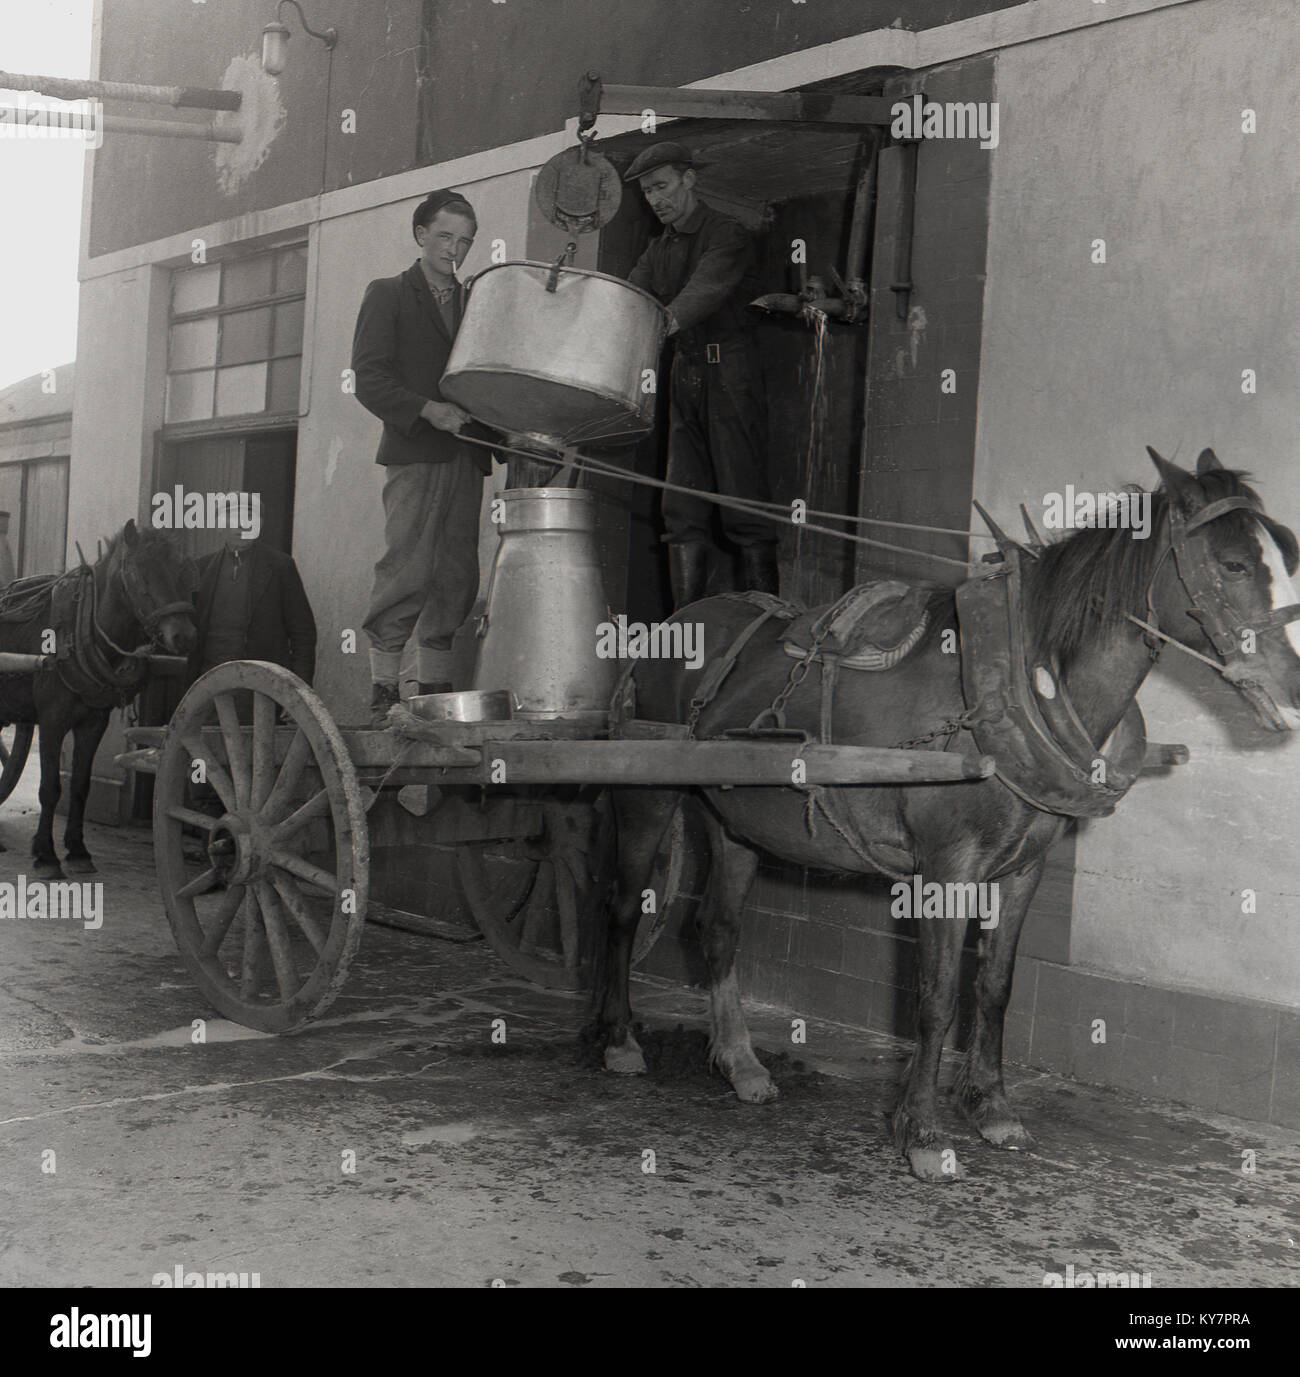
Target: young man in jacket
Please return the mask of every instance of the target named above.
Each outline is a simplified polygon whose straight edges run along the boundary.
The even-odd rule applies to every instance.
[[[364,627],[370,642],[372,723],[380,726],[399,697],[398,681],[403,649],[413,632],[416,639],[416,670],[420,693],[450,691],[452,638],[471,610],[478,588],[478,530],[483,478],[491,471],[491,454],[457,438],[476,431],[468,413],[442,398],[438,386],[464,312],[465,288],[454,276],[471,248],[478,224],[471,205],[459,192],[445,190],[432,193],[413,212],[412,231],[421,254],[412,266],[397,276],[372,281],[367,287],[356,323],[352,355],[358,401],[385,423],[376,458],[384,468],[385,552],[375,567],[373,588]],[[494,438],[485,428],[476,430],[482,438]]]

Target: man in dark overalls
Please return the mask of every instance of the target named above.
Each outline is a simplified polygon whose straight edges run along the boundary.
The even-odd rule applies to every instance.
[[[759,356],[745,307],[757,292],[753,279],[756,255],[751,235],[737,220],[705,204],[695,193],[696,165],[684,145],[664,141],[645,150],[633,162],[623,180],[638,183],[650,207],[665,228],[640,258],[627,280],[654,295],[666,306],[675,347],[671,374],[667,482],[684,488],[769,502],[766,471],[766,414]],[[662,508],[676,608],[705,596],[711,503],[684,493],[665,491]],[[775,526],[769,521],[726,506],[719,508],[724,532],[740,551],[740,587],[778,592]]]

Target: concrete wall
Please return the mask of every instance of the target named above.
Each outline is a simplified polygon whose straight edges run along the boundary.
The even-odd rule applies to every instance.
[[[165,386],[169,274],[159,266],[142,265],[82,282],[79,302],[77,362],[71,432],[66,556],[70,566],[77,558],[78,541],[92,560],[98,539],[115,533],[129,518],[144,518],[146,491],[151,485],[156,433],[161,425]],[[122,711],[114,711],[97,757],[87,812],[95,820],[124,821],[129,813],[128,790],[112,756],[124,748]],[[64,752],[65,769],[72,749],[70,737]]]
[[[337,24],[341,37],[332,57],[320,43],[304,34],[291,10],[286,18],[291,31],[285,72],[276,80],[260,72],[261,31],[276,9],[262,0],[223,0],[219,3],[160,5],[154,0],[112,0],[105,5],[98,77],[108,80],[242,90],[246,100],[238,118],[246,131],[243,147],[179,139],[108,134],[94,161],[95,209],[91,243],[96,255],[239,214],[315,195],[326,189],[399,172],[415,165],[420,6],[408,0],[351,0],[308,15],[315,29]],[[145,118],[178,117],[165,106],[137,105],[114,108]],[[344,109],[356,111],[355,129],[342,133]],[[218,123],[233,123],[232,115],[222,114]]]
[[[1018,502],[1070,484],[1096,490],[1155,478],[1143,448],[1148,443],[1187,466],[1209,444],[1226,464],[1253,472],[1270,511],[1289,524],[1300,524],[1300,475],[1295,448],[1300,399],[1300,314],[1295,297],[1294,231],[1299,213],[1293,139],[1300,84],[1292,0],[1205,0],[1006,50],[997,59],[1002,142],[994,156],[975,494],[1011,527]],[[1295,845],[1297,743],[1262,731],[1245,705],[1207,671],[1168,651],[1140,697],[1152,738],[1189,743],[1192,762],[1166,779],[1141,781],[1113,818],[1085,824],[1080,835],[1070,956],[1074,963],[1156,983],[1300,1004],[1300,854]],[[1259,395],[1242,395],[1242,369],[1258,369]],[[1239,911],[1245,887],[1259,891],[1255,916]],[[1241,133],[1245,107],[1257,109],[1259,133]],[[1106,239],[1107,264],[1089,262],[1095,238]]]
[[[155,433],[161,424],[165,383],[168,276],[161,268],[142,266],[82,282],[79,308],[77,361],[69,489],[68,548],[75,554],[75,541],[93,550],[97,536],[105,536],[138,513],[141,496],[152,475]]]
[[[275,14],[267,0],[178,0],[113,0],[105,6],[99,76],[108,80],[243,90],[243,147],[170,139],[109,135],[95,161],[94,183],[101,196],[92,232],[93,253],[104,253],[192,227],[549,133],[577,115],[578,81],[587,69],[598,68],[609,82],[673,86],[873,29],[921,30],[1012,6],[1012,0],[814,0],[802,4],[785,0],[564,0],[339,0],[306,9],[314,28],[338,27],[340,38],[332,54],[303,32],[290,11],[287,68],[277,80],[260,72],[261,29]],[[139,105],[121,111],[149,118],[174,115],[164,107]]]

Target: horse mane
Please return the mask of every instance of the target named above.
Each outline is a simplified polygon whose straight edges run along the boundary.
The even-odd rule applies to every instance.
[[[166,548],[174,551],[178,548],[173,534],[166,531],[156,530],[151,527],[137,525],[137,541],[143,543],[148,551],[160,551]],[[123,527],[102,540],[102,552],[92,564],[102,564],[105,569],[109,567],[114,556],[120,552],[124,552],[126,545]]]
[[[1124,627],[1127,614],[1145,615],[1145,597],[1165,543],[1161,536],[1171,496],[1163,486],[1151,491],[1151,529],[1147,539],[1135,539],[1129,529],[1087,527],[1065,533],[1042,549],[1037,560],[1024,560],[1024,613],[1033,644],[1066,671],[1087,647]],[[1198,476],[1187,475],[1199,488],[1206,503],[1241,494],[1263,510],[1256,491],[1245,481],[1250,475],[1241,471],[1218,467]],[[1219,519],[1244,534],[1254,521],[1248,513],[1237,509]]]

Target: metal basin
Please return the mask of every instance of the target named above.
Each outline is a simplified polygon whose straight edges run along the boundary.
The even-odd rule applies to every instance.
[[[642,386],[646,373],[656,372],[666,330],[666,312],[652,296],[617,278],[592,271],[527,262],[511,262],[489,268],[473,279],[464,317],[440,385],[441,394],[494,428],[546,438],[561,445],[635,440],[654,426],[655,394]]]
[[[512,694],[507,690],[465,691],[411,696],[405,704],[417,716],[427,720],[472,723],[510,719],[513,715]]]

